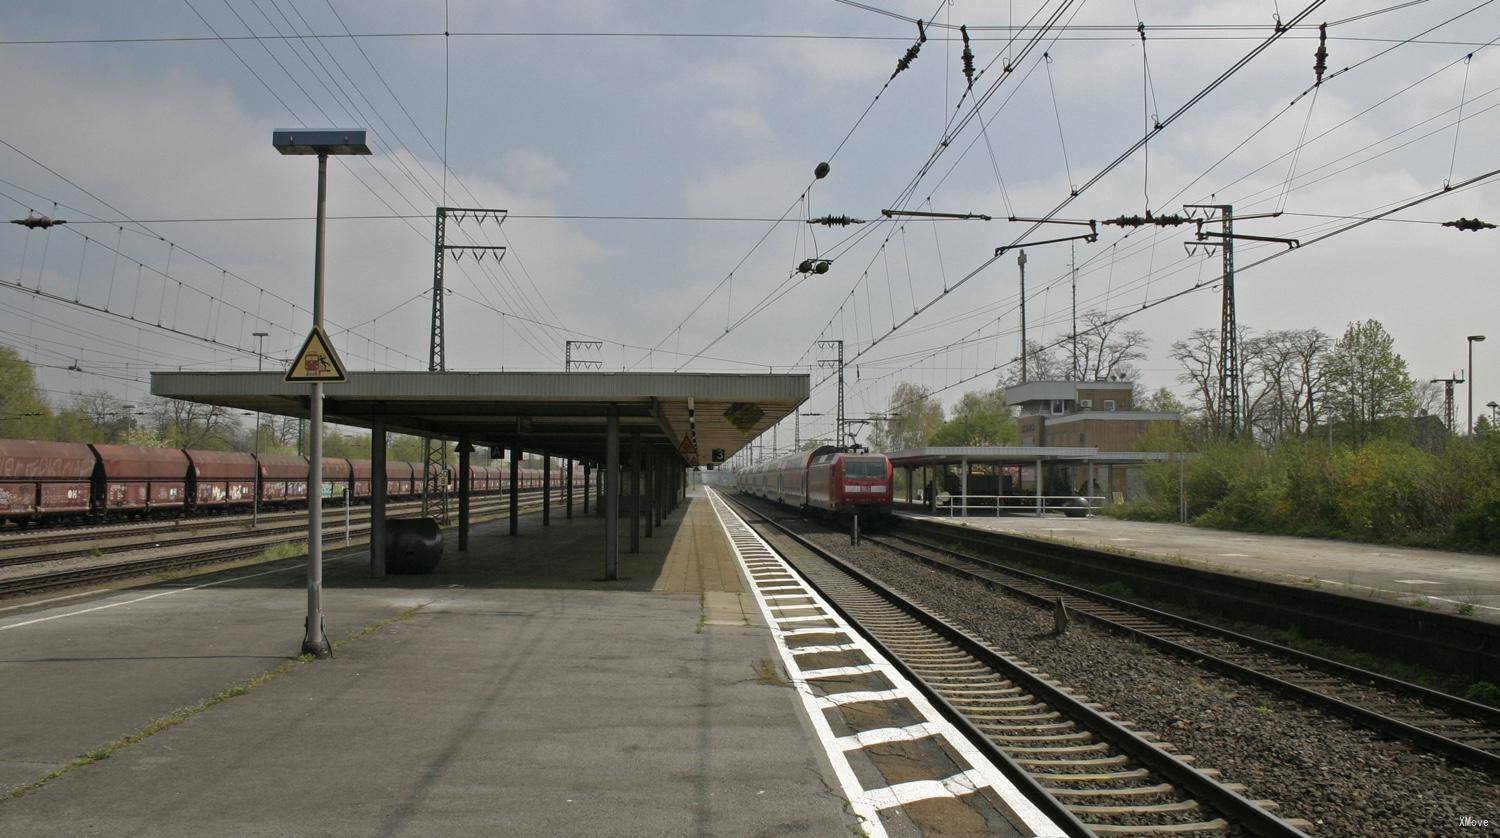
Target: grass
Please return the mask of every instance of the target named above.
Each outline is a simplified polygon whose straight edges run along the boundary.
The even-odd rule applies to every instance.
[[[788,687],[791,683],[782,677],[774,662],[768,658],[761,658],[752,664],[756,682],[763,685],[782,687]]]
[[[315,659],[312,655],[302,654],[275,667],[238,682],[191,706],[180,708],[149,722],[140,728],[90,751],[86,752],[32,781],[0,793],[0,802],[18,798],[38,790],[48,784],[86,766],[105,760],[122,750],[181,724],[228,701],[248,694],[258,688],[296,670]],[[426,603],[403,610],[396,615],[367,624],[332,644],[335,650],[357,641],[389,625],[407,620],[423,607]]]

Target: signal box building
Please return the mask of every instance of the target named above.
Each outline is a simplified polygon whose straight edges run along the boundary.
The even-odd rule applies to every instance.
[[[1175,427],[1182,420],[1179,413],[1139,411],[1134,408],[1131,381],[1038,381],[1007,387],[1005,391],[1006,402],[1019,410],[1019,431],[1021,446],[1052,447],[1092,447],[1101,452],[1120,452],[1135,451],[1138,438],[1165,423]]]

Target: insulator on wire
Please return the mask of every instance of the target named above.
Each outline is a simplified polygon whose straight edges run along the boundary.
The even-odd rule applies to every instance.
[[[798,272],[805,274],[826,274],[829,270],[831,264],[829,260],[817,259],[805,259],[798,265]]]
[[[1322,23],[1319,28],[1319,45],[1315,53],[1315,61],[1314,68],[1316,77],[1316,81],[1315,85],[1321,85],[1326,70],[1327,64],[1328,52],[1326,44],[1326,29],[1327,23]]]
[[[892,80],[901,72],[909,68],[911,64],[917,57],[919,53],[921,45],[926,42],[925,25],[920,19],[917,22],[919,33],[918,41],[910,47],[898,62],[896,68],[891,77]]]
[[[1442,226],[1454,228],[1463,231],[1477,231],[1485,229],[1492,229],[1496,228],[1496,224],[1483,221],[1477,218],[1461,218],[1454,221],[1443,222]]]
[[[963,45],[962,57],[963,73],[967,81],[967,86],[971,89],[973,84],[975,71],[974,62],[974,55],[971,48],[969,36],[965,25],[961,25],[960,29]]]
[[[863,224],[867,222],[861,219],[853,218],[847,215],[828,215],[823,217],[808,219],[807,223],[828,226],[847,226],[851,224]]]

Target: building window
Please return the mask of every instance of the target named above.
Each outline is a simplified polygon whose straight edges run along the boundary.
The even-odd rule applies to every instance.
[[[1060,415],[1065,413],[1065,401],[1060,399],[1054,399],[1052,402],[1052,413],[1055,415]]]
[[[1115,400],[1110,399],[1106,399],[1104,402],[1104,410],[1107,412],[1114,412],[1116,408],[1116,404]]]
[[[1080,409],[1087,410],[1092,408],[1092,399],[1080,399],[1078,402]]]
[[[1079,444],[1082,445],[1086,444],[1086,433],[1079,433]]]

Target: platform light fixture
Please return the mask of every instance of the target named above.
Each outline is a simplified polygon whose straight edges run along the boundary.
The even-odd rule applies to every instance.
[[[331,646],[324,630],[322,607],[322,446],[323,402],[322,383],[311,383],[308,499],[307,588],[308,607],[301,652],[323,658],[331,656]],[[273,130],[272,144],[282,155],[316,155],[318,159],[314,278],[313,283],[313,326],[321,330],[324,320],[324,250],[326,211],[327,158],[331,155],[370,155],[371,151],[366,143],[366,131],[362,129],[297,130]]]

